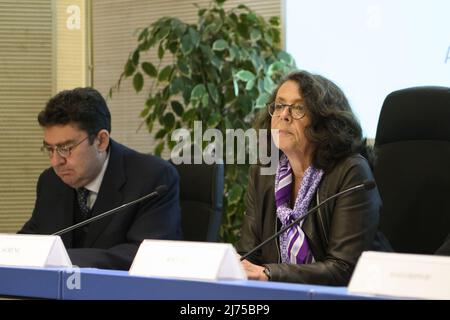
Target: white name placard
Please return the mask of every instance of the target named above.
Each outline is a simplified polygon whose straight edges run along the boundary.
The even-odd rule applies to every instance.
[[[405,298],[434,299],[450,299],[450,257],[427,255],[375,252],[367,251],[362,254],[358,262],[348,287],[350,293],[390,296]]]
[[[144,240],[140,246],[129,272],[132,275],[162,277],[174,278],[207,280],[228,279],[238,279],[243,280],[247,279],[246,275],[240,263],[234,247],[230,244],[222,243],[193,242],[185,241],[152,240]]]
[[[12,234],[0,234],[0,265],[7,266],[41,267],[71,267],[72,265],[69,257],[61,239],[59,236],[47,235],[30,235],[26,234],[22,235]]]

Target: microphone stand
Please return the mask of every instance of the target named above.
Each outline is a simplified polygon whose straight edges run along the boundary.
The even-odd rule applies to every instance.
[[[90,223],[94,221],[96,221],[111,214],[115,213],[127,207],[144,200],[158,195],[166,191],[167,191],[167,186],[163,185],[162,185],[158,187],[157,186],[156,191],[155,191],[142,197],[132,201],[124,204],[118,207],[114,208],[110,210],[88,219],[66,228],[58,231],[50,235],[61,235],[73,230]]]

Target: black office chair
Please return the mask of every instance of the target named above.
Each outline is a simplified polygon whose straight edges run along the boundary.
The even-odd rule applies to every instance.
[[[387,96],[383,104],[379,119],[375,142],[376,159],[374,166],[374,175],[383,203],[380,224],[380,229],[390,241],[394,250],[398,252],[426,254],[433,254],[443,243],[450,230],[450,88],[442,87],[414,87],[393,92]]]
[[[183,239],[186,241],[198,241],[217,242],[219,238],[219,231],[222,217],[223,201],[224,179],[224,164],[214,164],[210,165],[206,164],[182,164],[176,165],[171,162],[176,168],[180,177],[180,202],[182,217],[182,223]]]

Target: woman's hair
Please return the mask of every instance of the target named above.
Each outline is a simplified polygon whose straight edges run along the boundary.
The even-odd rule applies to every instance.
[[[366,156],[370,154],[366,151],[366,141],[362,136],[362,130],[358,121],[353,113],[348,101],[341,89],[331,81],[319,75],[312,74],[305,71],[296,71],[285,77],[274,91],[268,103],[275,101],[279,87],[287,81],[293,81],[297,83],[301,94],[305,102],[306,112],[310,119],[310,124],[305,129],[305,134],[309,141],[315,146],[312,160],[312,164],[317,168],[323,169],[326,171],[332,168],[342,159],[350,155],[360,153]],[[256,124],[257,128],[271,129],[271,117],[266,108],[262,113]],[[268,139],[270,139],[270,130],[268,130]],[[372,159],[368,159],[370,163]]]

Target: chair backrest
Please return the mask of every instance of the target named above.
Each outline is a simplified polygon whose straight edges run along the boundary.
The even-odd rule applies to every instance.
[[[390,241],[394,250],[398,252],[432,254],[444,241],[450,230],[450,149],[450,88],[442,87],[415,87],[396,91],[388,95],[383,104],[379,119],[375,141],[376,160],[374,166],[374,175],[383,203],[380,224],[380,229]]]
[[[219,231],[222,217],[223,201],[224,179],[224,164],[182,164],[176,165],[171,162],[176,168],[180,177],[180,202],[182,217],[182,222],[183,240],[188,241],[198,241],[217,242],[219,238]]]

